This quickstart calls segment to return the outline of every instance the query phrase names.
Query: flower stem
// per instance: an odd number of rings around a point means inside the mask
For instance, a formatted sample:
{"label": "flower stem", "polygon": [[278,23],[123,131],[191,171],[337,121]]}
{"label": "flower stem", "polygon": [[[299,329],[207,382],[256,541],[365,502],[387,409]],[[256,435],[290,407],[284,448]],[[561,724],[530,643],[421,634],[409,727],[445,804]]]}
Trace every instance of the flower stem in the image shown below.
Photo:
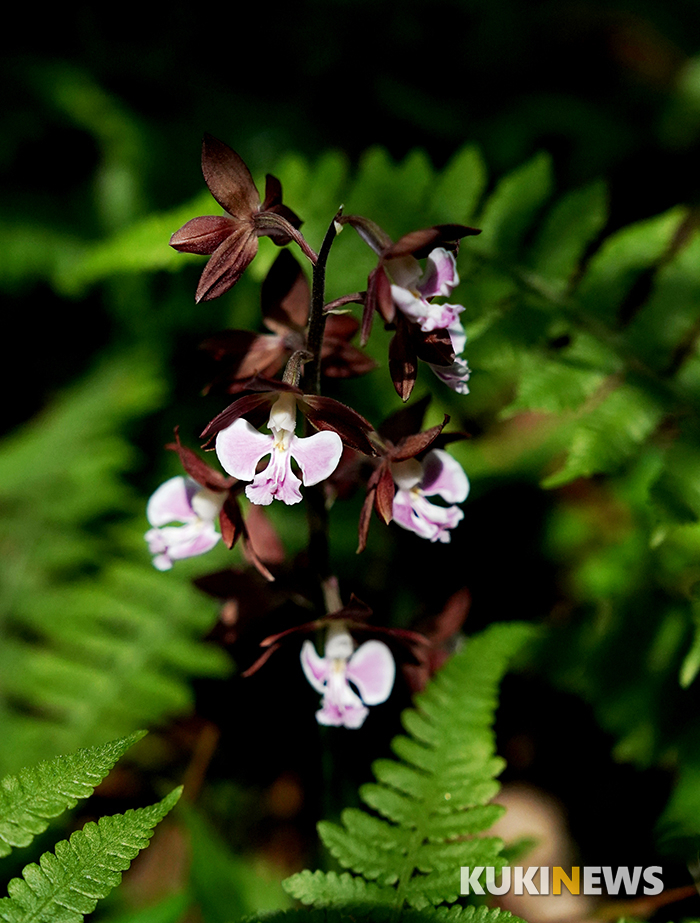
{"label": "flower stem", "polygon": [[310,392],[320,394],[320,374],[321,356],[326,317],[324,310],[325,290],[325,277],[326,265],[331,246],[341,227],[339,221],[342,211],[341,206],[329,226],[319,251],[317,260],[313,269],[313,278],[307,342],[307,348],[313,357],[309,363],[309,376]]}
{"label": "flower stem", "polygon": [[[320,394],[320,373],[322,348],[326,319],[324,311],[326,265],[331,246],[340,228],[338,220],[342,212],[342,206],[331,222],[324,238],[313,268],[312,290],[307,338],[307,350],[311,357],[305,370],[308,386],[304,389],[315,394]],[[306,490],[306,505],[309,530],[308,558],[311,570],[316,573],[322,588],[327,586],[326,582],[331,575],[330,560],[328,511],[326,507],[326,499],[322,485],[313,485]]]}

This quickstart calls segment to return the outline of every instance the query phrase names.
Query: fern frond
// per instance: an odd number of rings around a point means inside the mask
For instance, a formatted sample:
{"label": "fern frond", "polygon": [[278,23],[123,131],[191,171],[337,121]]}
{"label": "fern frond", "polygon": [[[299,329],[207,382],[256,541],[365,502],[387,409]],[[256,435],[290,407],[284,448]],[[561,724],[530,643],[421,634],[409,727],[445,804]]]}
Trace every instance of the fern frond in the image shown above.
{"label": "fern frond", "polygon": [[391,744],[398,760],[379,760],[372,766],[377,782],[361,787],[360,798],[381,817],[359,809],[347,809],[341,816],[341,825],[322,821],[318,828],[322,840],[341,865],[359,875],[304,872],[287,880],[284,887],[301,902],[321,907],[369,902],[392,905],[396,912],[407,906],[421,911],[438,904],[455,902],[460,894],[460,866],[504,866],[501,840],[480,836],[503,811],[499,806],[488,803],[499,789],[495,777],[504,766],[494,755],[493,717],[497,701],[497,687],[509,660],[532,630],[527,624],[495,624],[480,635],[469,639],[461,652],[455,655],[416,699],[415,708],[404,712],[402,720],[408,734],[397,737]]}
{"label": "fern frond", "polygon": [[[222,676],[230,669],[223,651],[201,641],[215,618],[215,605],[192,587],[185,573],[176,572],[166,580],[151,566],[142,536],[147,526],[143,501],[127,485],[123,474],[134,464],[135,450],[120,433],[128,422],[153,411],[163,397],[157,367],[142,354],[113,358],[65,392],[36,419],[0,443],[0,635],[0,738],[0,775],[18,772],[21,766],[126,734],[188,709],[192,701],[191,676]],[[95,520],[119,520],[120,534],[95,528]]]}
{"label": "fern frond", "polygon": [[366,881],[361,877],[351,875],[346,872],[339,874],[331,871],[327,873],[305,870],[284,881],[285,890],[292,896],[306,904],[322,907],[345,905],[355,906],[361,904],[374,905],[394,905],[394,895],[392,891]]}
{"label": "fern frond", "polygon": [[339,908],[297,909],[258,914],[245,917],[240,923],[352,923],[359,919],[371,919],[372,923],[525,923],[521,919],[504,910],[483,906],[477,907],[471,906],[431,907],[421,911],[405,910],[398,915],[390,907],[367,904],[360,904]]}
{"label": "fern frond", "polygon": [[13,847],[24,847],[47,828],[50,819],[75,806],[79,800],[88,797],[124,753],[146,734],[144,730],[99,746],[80,750],[76,753],[41,762],[37,766],[23,769],[16,775],[7,776],[0,781],[0,858],[9,855]]}
{"label": "fern frond", "polygon": [[8,923],[80,923],[84,915],[93,911],[99,899],[104,898],[121,880],[121,874],[128,868],[135,857],[148,843],[155,827],[171,809],[182,794],[179,787],[157,804],[143,808],[129,810],[125,814],[102,818],[97,822],[88,822],[83,829],[72,834],[69,840],[59,842],[54,853],[44,853],[38,864],[32,863],[23,870],[22,877],[13,879],[8,886],[9,896],[0,900],[0,918]]}

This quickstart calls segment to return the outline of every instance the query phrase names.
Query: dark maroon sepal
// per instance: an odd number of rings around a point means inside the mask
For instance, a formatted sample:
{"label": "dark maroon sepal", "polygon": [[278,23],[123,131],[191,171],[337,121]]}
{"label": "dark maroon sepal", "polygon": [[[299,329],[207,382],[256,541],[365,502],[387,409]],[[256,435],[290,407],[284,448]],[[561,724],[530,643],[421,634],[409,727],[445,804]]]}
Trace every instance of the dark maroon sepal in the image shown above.
{"label": "dark maroon sepal", "polygon": [[338,433],[345,445],[363,454],[373,456],[377,454],[375,444],[369,437],[374,431],[373,425],[358,413],[340,402],[328,397],[305,394],[300,401],[300,405],[311,424],[318,430],[330,430]]}
{"label": "dark maroon sepal", "polygon": [[396,391],[403,402],[407,401],[411,394],[417,377],[417,353],[411,338],[407,322],[399,322],[397,326],[396,332],[389,345],[389,371]]}
{"label": "dark maroon sepal", "polygon": [[202,170],[206,184],[214,198],[230,215],[242,218],[248,218],[259,208],[260,198],[249,170],[240,156],[227,145],[208,133],[205,132],[202,149]]}
{"label": "dark maroon sepal", "polygon": [[449,421],[449,416],[445,415],[442,423],[432,427],[425,431],[410,435],[403,438],[391,452],[391,461],[400,461],[415,457],[429,448],[436,440],[440,435],[444,427]]}
{"label": "dark maroon sepal", "polygon": [[375,495],[375,507],[379,515],[387,525],[393,518],[393,502],[395,494],[395,487],[393,478],[389,466],[382,466],[379,470],[381,472],[377,483]]}
{"label": "dark maroon sepal", "polygon": [[248,394],[239,398],[227,407],[210,422],[200,435],[206,446],[221,430],[227,428],[237,419],[259,408],[267,403],[271,404],[275,396],[269,390],[265,393]]}
{"label": "dark maroon sepal", "polygon": [[178,251],[202,255],[210,255],[231,235],[238,225],[235,219],[224,216],[205,216],[192,219],[171,236],[169,245]]}
{"label": "dark maroon sepal", "polygon": [[398,241],[387,248],[382,254],[384,261],[410,255],[418,259],[425,257],[436,247],[442,246],[448,249],[455,249],[457,241],[463,237],[480,234],[481,230],[462,225],[454,224],[445,224],[410,232],[401,237]]}
{"label": "dark maroon sepal", "polygon": [[196,453],[181,443],[177,427],[175,433],[176,442],[166,445],[166,449],[174,451],[178,454],[183,467],[186,473],[201,486],[216,492],[226,492],[236,483],[236,479],[225,476],[205,463]]}
{"label": "dark maroon sepal", "polygon": [[253,230],[246,225],[241,225],[234,230],[212,254],[200,278],[195,297],[197,303],[210,300],[220,296],[234,286],[257,253],[258,247],[257,237]]}
{"label": "dark maroon sepal", "polygon": [[287,329],[302,331],[308,322],[310,299],[310,289],[306,278],[299,263],[288,250],[283,250],[276,259],[263,282],[261,290],[261,303],[263,319],[266,325],[276,333],[280,334]]}
{"label": "dark maroon sepal", "polygon": [[377,255],[381,255],[386,249],[392,245],[392,241],[388,234],[379,226],[371,220],[362,216],[356,215],[343,215],[338,219],[341,225],[348,224],[354,228],[358,234],[371,248]]}

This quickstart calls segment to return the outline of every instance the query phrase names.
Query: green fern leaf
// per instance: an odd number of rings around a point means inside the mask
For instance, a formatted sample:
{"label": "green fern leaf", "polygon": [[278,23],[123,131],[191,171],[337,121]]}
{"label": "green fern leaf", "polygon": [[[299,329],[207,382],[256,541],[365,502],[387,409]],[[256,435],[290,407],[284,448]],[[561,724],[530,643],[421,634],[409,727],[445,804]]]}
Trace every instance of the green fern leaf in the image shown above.
{"label": "green fern leaf", "polygon": [[624,300],[638,277],[644,271],[657,266],[669,249],[672,241],[686,215],[684,209],[676,208],[663,214],[628,226],[609,237],[591,260],[577,293],[578,300],[582,307],[593,316],[613,322]]}
{"label": "green fern leaf", "polygon": [[546,154],[540,153],[523,165],[519,167],[503,178],[485,204],[483,213],[477,222],[485,231],[480,237],[471,242],[470,249],[503,259],[514,256],[537,215],[551,195],[553,182],[551,160]]}
{"label": "green fern leaf", "polygon": [[8,923],[80,923],[84,915],[93,911],[99,899],[104,898],[121,880],[121,876],[141,849],[147,845],[155,827],[171,809],[180,797],[181,788],[177,788],[160,802],[149,807],[129,810],[125,814],[102,818],[97,822],[88,822],[83,829],[73,833],[69,840],[59,842],[54,853],[44,853],[38,864],[32,863],[23,870],[23,877],[13,879],[8,886],[9,896],[0,900],[0,918]]}
{"label": "green fern leaf", "polygon": [[18,774],[5,777],[0,782],[0,858],[9,855],[13,847],[24,847],[47,828],[50,819],[75,806],[79,800],[88,797],[124,753],[146,734],[144,730],[100,746],[83,749],[73,754],[42,762],[34,767],[22,769]]}
{"label": "green fern leaf", "polygon": [[240,923],[352,923],[359,919],[371,918],[372,923],[525,923],[507,911],[487,907],[461,906],[430,908],[421,911],[411,910],[403,911],[398,917],[392,908],[362,904],[342,908],[296,909],[248,916]]}
{"label": "green fern leaf", "polygon": [[394,891],[382,888],[375,884],[366,882],[363,878],[344,873],[340,874],[333,872],[324,873],[319,871],[313,872],[305,870],[284,881],[285,890],[292,896],[306,904],[312,904],[317,907],[364,904],[375,905],[382,905],[394,904]]}
{"label": "green fern leaf", "polygon": [[492,725],[497,699],[497,686],[509,660],[531,631],[530,625],[520,624],[498,624],[466,642],[464,649],[452,658],[416,700],[416,708],[403,713],[402,720],[408,734],[397,737],[391,744],[398,760],[379,760],[372,766],[377,782],[362,786],[359,797],[381,817],[356,809],[343,811],[340,825],[324,822],[319,825],[320,838],[342,866],[360,875],[306,872],[288,879],[284,887],[296,898],[318,907],[370,902],[392,905],[398,911],[407,906],[420,910],[459,899],[461,865],[503,867],[501,840],[480,836],[502,813],[501,807],[489,803],[499,788],[494,777],[503,769],[503,761],[495,757]]}
{"label": "green fern leaf", "polygon": [[530,254],[528,265],[539,277],[553,287],[556,292],[565,291],[587,248],[603,228],[607,217],[607,195],[603,183],[594,183],[588,186],[570,192],[555,204],[547,215]]}

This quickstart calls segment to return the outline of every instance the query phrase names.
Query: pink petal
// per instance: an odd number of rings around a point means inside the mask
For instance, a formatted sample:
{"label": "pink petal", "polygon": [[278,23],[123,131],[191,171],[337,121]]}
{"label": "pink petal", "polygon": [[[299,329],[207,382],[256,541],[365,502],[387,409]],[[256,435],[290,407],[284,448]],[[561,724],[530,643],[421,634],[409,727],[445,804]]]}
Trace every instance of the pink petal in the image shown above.
{"label": "pink petal", "polygon": [[456,315],[463,310],[462,306],[448,306],[454,308],[456,312],[454,322],[448,325],[448,331],[453,349],[456,355],[462,354],[466,345],[466,334],[462,325]]}
{"label": "pink petal", "polygon": [[437,377],[457,393],[462,394],[469,394],[468,381],[470,377],[470,369],[465,361],[458,356],[450,366],[440,366],[430,363],[430,367]]}
{"label": "pink petal", "polygon": [[395,284],[391,286],[391,293],[394,304],[399,309],[408,317],[418,323],[425,315],[430,306],[422,298],[418,297],[411,291],[404,287]]}
{"label": "pink petal", "polygon": [[306,437],[292,436],[289,451],[301,470],[303,483],[308,486],[316,484],[330,476],[338,465],[343,449],[342,440],[337,433],[329,430],[325,430]]}
{"label": "pink petal", "polygon": [[216,439],[216,453],[223,468],[231,475],[241,480],[252,480],[255,476],[258,462],[266,455],[273,451],[274,439],[272,435],[262,434],[241,417],[229,426],[219,432]]}
{"label": "pink petal", "polygon": [[422,493],[427,496],[438,494],[448,503],[460,503],[465,500],[469,492],[470,485],[466,474],[459,463],[445,451],[440,449],[433,449],[425,458],[423,463],[424,474],[421,486]]}
{"label": "pink petal", "polygon": [[180,476],[175,476],[162,484],[149,499],[146,511],[147,519],[152,526],[163,526],[173,522],[181,522],[186,523],[196,521],[198,517],[192,508],[191,502],[194,495],[200,488],[193,480]]}
{"label": "pink petal", "polygon": [[395,679],[395,663],[392,655],[387,645],[380,641],[370,640],[359,646],[348,662],[346,673],[347,677],[357,688],[364,703],[368,705],[375,705],[385,701],[390,695]]}
{"label": "pink petal", "polygon": [[291,450],[283,450],[273,447],[270,462],[267,467],[256,475],[252,484],[248,485],[245,492],[251,502],[260,505],[269,505],[273,499],[278,499],[290,506],[303,500],[299,489],[301,482],[291,469]]}
{"label": "pink petal", "polygon": [[424,298],[441,297],[448,296],[459,283],[459,277],[457,273],[454,255],[443,248],[435,248],[428,256],[425,272],[418,287]]}
{"label": "pink petal", "polygon": [[344,726],[350,729],[356,729],[362,726],[370,710],[360,703],[356,705],[348,705],[341,707],[324,699],[321,709],[316,712],[316,718],[319,724],[326,726]]}
{"label": "pink petal", "polygon": [[319,656],[312,642],[306,639],[302,646],[300,657],[303,671],[308,681],[317,692],[322,693],[325,691],[325,685],[328,675],[329,668],[328,663],[325,658]]}
{"label": "pink petal", "polygon": [[455,527],[464,517],[463,511],[456,506],[441,507],[431,503],[423,497],[413,492],[398,490],[395,496],[393,506],[393,519],[399,526],[415,533],[421,537],[433,542],[438,541],[445,543],[450,541],[450,535],[449,530]]}
{"label": "pink petal", "polygon": [[206,553],[216,545],[221,537],[212,524],[200,521],[179,526],[168,526],[158,529],[151,529],[145,536],[149,546],[149,551],[156,556],[153,562],[157,569],[162,570],[170,569],[173,561],[180,560]]}

